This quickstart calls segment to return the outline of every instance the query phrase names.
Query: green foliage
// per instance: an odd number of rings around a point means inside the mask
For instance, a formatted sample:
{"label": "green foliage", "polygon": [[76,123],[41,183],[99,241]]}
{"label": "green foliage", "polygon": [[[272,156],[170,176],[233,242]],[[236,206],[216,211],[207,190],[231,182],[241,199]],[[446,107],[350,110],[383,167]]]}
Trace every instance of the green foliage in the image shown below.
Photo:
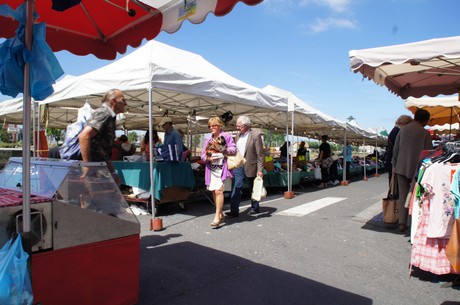
{"label": "green foliage", "polygon": [[197,135],[193,135],[193,139],[192,141],[193,145],[196,145],[196,147],[201,147],[202,143],[201,145],[201,137],[202,139],[201,135],[195,134]]}
{"label": "green foliage", "polygon": [[0,127],[0,140],[1,142],[5,142],[7,143],[12,141],[12,135],[8,133],[6,129],[1,126]]}
{"label": "green foliage", "polygon": [[128,139],[130,143],[134,143],[137,142],[137,141],[139,137],[137,133],[133,131],[134,132],[129,132],[128,135]]}
{"label": "green foliage", "polygon": [[308,144],[310,149],[319,149],[319,147],[320,143],[317,141],[309,141]]}
{"label": "green foliage", "polygon": [[63,129],[53,128],[47,128],[46,133],[49,136],[53,136],[56,141],[64,140],[65,132],[65,130],[63,133]]}
{"label": "green foliage", "polygon": [[[264,145],[265,147],[280,146],[285,142],[285,135],[282,133],[271,133],[270,136],[270,140],[268,134],[268,130],[264,129],[263,131],[264,139]],[[270,142],[270,143],[268,142],[269,140]]]}
{"label": "green foliage", "polygon": [[22,147],[22,142],[11,143],[5,142],[0,142],[0,148],[15,148]]}

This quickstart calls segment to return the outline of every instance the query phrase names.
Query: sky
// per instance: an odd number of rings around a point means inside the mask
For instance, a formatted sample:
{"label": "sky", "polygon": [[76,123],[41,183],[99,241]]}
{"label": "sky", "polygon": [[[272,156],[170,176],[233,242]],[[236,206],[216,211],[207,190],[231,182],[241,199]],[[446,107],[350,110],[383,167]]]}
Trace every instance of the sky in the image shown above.
{"label": "sky", "polygon": [[[342,121],[352,116],[362,128],[386,128],[389,132],[400,114],[411,114],[404,107],[404,100],[378,85],[350,71],[348,52],[354,50],[379,47],[458,35],[460,2],[455,0],[266,0],[252,7],[239,2],[227,16],[219,17],[210,14],[202,24],[195,24],[185,21],[178,32],[171,34],[163,32],[154,40],[198,54],[225,72],[247,83],[260,88],[272,85],[289,91],[313,107]],[[79,75],[107,65],[110,61],[98,59],[92,55],[78,56],[63,51],[55,53],[66,74]],[[0,95],[0,101],[12,98]],[[118,59],[134,50],[130,47],[127,53],[116,58]]]}

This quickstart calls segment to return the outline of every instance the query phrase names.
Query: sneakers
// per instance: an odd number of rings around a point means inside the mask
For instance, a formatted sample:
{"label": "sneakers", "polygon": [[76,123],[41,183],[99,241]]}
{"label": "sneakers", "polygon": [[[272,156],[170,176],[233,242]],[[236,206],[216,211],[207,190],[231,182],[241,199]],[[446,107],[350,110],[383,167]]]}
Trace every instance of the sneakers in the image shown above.
{"label": "sneakers", "polygon": [[340,183],[339,180],[335,180],[333,183],[333,185],[338,185]]}

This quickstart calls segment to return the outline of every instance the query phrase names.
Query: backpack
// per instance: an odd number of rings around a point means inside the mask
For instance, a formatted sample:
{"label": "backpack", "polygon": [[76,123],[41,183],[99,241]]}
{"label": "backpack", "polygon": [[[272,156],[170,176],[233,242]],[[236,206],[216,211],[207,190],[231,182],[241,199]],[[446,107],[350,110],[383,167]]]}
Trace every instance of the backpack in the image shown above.
{"label": "backpack", "polygon": [[84,128],[85,122],[78,121],[67,126],[66,131],[65,139],[63,144],[59,151],[61,159],[74,160],[82,160],[82,157],[78,137],[81,132]]}
{"label": "backpack", "polygon": [[83,107],[78,110],[78,117],[77,122],[71,124],[67,126],[66,131],[64,143],[61,147],[59,151],[61,159],[72,160],[82,160],[82,157],[78,137],[82,130],[84,129],[86,121],[91,115],[93,111],[89,103],[85,103]]}

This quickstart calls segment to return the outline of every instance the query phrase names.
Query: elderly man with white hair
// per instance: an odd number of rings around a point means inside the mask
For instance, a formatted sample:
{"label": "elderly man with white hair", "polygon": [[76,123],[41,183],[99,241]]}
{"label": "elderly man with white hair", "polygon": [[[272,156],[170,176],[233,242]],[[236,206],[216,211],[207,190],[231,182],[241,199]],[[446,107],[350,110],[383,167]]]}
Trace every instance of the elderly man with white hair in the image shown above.
{"label": "elderly man with white hair", "polygon": [[[257,176],[263,177],[263,168],[264,154],[262,137],[260,133],[251,129],[251,122],[248,116],[244,115],[238,117],[236,126],[239,130],[239,132],[236,136],[235,140],[237,149],[246,160],[244,166],[237,168],[233,170],[234,182],[230,203],[231,206],[230,211],[225,213],[227,217],[238,217],[239,213],[239,208],[244,182],[247,180],[250,191],[253,188],[254,180]],[[259,213],[259,202],[251,199],[251,208],[249,212],[250,215]]]}

